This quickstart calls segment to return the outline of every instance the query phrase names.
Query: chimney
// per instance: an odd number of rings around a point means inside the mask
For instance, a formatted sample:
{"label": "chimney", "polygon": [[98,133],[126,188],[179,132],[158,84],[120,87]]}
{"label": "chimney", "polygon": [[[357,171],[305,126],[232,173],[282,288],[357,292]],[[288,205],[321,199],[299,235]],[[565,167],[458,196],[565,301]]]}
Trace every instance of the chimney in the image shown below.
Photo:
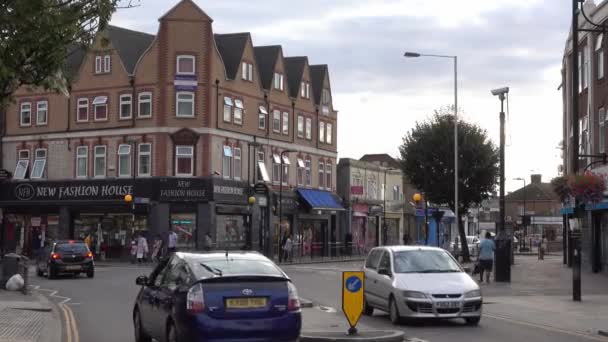
{"label": "chimney", "polygon": [[541,184],[542,175],[540,174],[534,174],[532,175],[531,176],[531,183],[534,184]]}

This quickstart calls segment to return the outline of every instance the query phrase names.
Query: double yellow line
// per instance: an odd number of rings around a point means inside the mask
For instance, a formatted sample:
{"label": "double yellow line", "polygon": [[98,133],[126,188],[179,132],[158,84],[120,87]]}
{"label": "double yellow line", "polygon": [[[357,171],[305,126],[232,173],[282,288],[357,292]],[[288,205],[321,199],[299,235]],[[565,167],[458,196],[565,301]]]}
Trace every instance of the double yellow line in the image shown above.
{"label": "double yellow line", "polygon": [[65,325],[66,342],[80,342],[79,333],[72,309],[68,305],[64,304],[58,304],[63,314]]}

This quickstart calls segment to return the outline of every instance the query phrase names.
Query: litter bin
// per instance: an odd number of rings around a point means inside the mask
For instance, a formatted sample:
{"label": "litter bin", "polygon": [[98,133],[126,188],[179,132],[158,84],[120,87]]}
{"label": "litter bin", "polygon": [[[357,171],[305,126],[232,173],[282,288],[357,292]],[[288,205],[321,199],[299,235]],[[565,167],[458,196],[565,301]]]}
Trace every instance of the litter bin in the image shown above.
{"label": "litter bin", "polygon": [[19,272],[19,265],[21,260],[21,256],[17,254],[13,253],[9,253],[4,256],[1,262],[1,266],[0,287],[4,289],[7,282],[11,277]]}

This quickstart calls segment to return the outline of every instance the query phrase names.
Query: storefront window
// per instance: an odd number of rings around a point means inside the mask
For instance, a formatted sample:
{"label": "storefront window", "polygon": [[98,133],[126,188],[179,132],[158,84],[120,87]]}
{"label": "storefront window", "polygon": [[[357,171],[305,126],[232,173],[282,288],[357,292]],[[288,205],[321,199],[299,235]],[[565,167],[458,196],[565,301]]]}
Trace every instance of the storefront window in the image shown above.
{"label": "storefront window", "polygon": [[128,259],[130,255],[130,245],[131,241],[139,232],[148,239],[150,245],[153,237],[149,236],[147,229],[147,218],[136,215],[134,222],[132,214],[110,214],[104,215],[100,214],[96,215],[91,215],[82,215],[74,219],[74,239],[83,240],[90,235],[91,239],[90,249],[100,258],[115,259]]}
{"label": "storefront window", "polygon": [[216,220],[217,224],[216,239],[218,248],[221,249],[231,250],[240,249],[246,242],[246,232],[244,224],[244,217],[236,215],[217,215]]}
{"label": "storefront window", "polygon": [[177,248],[180,249],[191,249],[195,248],[196,218],[196,213],[175,213],[171,215],[171,226],[173,231],[178,235]]}

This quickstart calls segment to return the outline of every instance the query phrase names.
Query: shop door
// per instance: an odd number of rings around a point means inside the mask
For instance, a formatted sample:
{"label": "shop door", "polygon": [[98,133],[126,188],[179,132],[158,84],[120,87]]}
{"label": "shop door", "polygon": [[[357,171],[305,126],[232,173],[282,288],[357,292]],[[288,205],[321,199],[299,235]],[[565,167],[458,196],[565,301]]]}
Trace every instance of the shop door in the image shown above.
{"label": "shop door", "polygon": [[592,272],[596,273],[601,271],[602,255],[602,233],[601,235],[602,227],[602,214],[594,214],[592,222]]}

